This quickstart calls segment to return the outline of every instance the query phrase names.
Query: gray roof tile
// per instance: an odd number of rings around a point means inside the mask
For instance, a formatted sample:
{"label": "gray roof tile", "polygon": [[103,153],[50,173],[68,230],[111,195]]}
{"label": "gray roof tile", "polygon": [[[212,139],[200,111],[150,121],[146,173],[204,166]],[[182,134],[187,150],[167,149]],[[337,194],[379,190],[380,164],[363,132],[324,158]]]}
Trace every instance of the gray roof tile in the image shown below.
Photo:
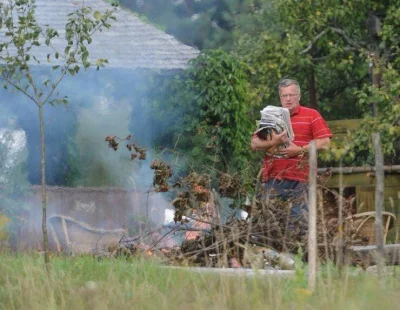
{"label": "gray roof tile", "polygon": [[[192,47],[185,45],[177,40],[172,36],[167,34],[153,26],[142,21],[136,16],[132,12],[119,8],[116,14],[117,21],[110,21],[112,27],[94,35],[92,43],[88,47],[90,58],[93,62],[99,58],[107,58],[109,62],[107,68],[156,69],[165,69],[169,70],[184,69],[187,65],[189,60],[197,57],[199,51]],[[64,27],[67,21],[67,15],[78,8],[84,2],[85,5],[101,12],[111,8],[110,4],[103,0],[36,0],[36,17],[39,25],[47,25],[58,30],[60,37],[53,40],[53,45],[59,50],[63,50],[66,44],[64,39],[65,31]],[[35,49],[32,53],[45,65],[54,65],[54,61],[47,63],[47,55],[50,51],[48,47],[44,45]],[[0,33],[0,40],[4,39],[4,29]],[[5,2],[5,0],[0,0],[0,2]]]}

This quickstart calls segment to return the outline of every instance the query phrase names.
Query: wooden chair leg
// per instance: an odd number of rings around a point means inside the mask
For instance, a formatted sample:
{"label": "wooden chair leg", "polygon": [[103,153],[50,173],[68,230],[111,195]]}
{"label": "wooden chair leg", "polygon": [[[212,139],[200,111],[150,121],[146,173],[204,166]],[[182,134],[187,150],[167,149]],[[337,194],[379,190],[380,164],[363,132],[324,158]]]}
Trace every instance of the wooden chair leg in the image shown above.
{"label": "wooden chair leg", "polygon": [[390,224],[392,218],[389,216],[387,216],[386,224],[384,228],[383,244],[386,244],[386,241],[389,228]]}
{"label": "wooden chair leg", "polygon": [[65,238],[66,243],[69,249],[70,245],[70,242],[68,233],[65,219],[63,217],[62,220],[62,226]]}
{"label": "wooden chair leg", "polygon": [[49,225],[50,231],[50,232],[56,244],[58,254],[59,253],[62,251],[60,243],[56,234],[54,228],[52,224]]}

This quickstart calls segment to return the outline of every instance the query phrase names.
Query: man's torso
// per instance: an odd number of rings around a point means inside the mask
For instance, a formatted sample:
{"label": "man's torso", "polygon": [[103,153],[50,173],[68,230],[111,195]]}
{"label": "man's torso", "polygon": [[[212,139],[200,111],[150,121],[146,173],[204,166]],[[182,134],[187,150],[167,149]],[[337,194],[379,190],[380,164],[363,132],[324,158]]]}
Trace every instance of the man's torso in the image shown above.
{"label": "man's torso", "polygon": [[[300,106],[291,116],[291,122],[294,134],[294,139],[293,143],[299,146],[305,146],[315,139],[329,137],[333,137],[325,121],[316,110]],[[269,179],[273,178],[278,179],[285,179],[306,182],[308,178],[309,168],[307,156],[297,156],[289,158],[278,158],[266,155],[264,161],[263,182],[265,182]]]}

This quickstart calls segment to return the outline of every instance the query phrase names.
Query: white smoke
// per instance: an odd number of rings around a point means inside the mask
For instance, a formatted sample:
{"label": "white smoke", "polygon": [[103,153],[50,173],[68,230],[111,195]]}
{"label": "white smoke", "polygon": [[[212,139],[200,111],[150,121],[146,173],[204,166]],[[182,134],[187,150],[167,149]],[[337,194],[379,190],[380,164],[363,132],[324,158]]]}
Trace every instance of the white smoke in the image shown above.
{"label": "white smoke", "polygon": [[132,109],[128,102],[116,102],[112,97],[98,96],[95,102],[91,107],[82,109],[78,116],[78,125],[76,135],[74,140],[76,145],[75,153],[71,151],[73,157],[81,176],[79,179],[74,180],[73,184],[81,186],[105,186],[131,188],[130,178],[133,164],[130,160],[129,154],[125,146],[126,143],[121,144],[120,149],[116,152],[109,148],[105,140],[106,136],[114,135],[124,139],[129,133],[130,116]]}
{"label": "white smoke", "polygon": [[25,132],[21,129],[16,130],[12,130],[7,128],[0,128],[0,145],[1,149],[0,174],[0,183],[10,183],[11,179],[15,177],[17,172],[26,161],[28,149],[27,148],[27,137]]}

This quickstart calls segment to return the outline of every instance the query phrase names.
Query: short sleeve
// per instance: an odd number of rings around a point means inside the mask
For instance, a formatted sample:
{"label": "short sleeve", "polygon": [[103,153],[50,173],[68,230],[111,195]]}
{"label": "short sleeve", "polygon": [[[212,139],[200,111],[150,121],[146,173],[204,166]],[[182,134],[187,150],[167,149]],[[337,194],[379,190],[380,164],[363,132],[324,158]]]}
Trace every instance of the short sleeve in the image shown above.
{"label": "short sleeve", "polygon": [[326,122],[322,117],[318,111],[314,110],[313,116],[311,122],[311,127],[313,138],[313,139],[332,138],[332,134]]}

